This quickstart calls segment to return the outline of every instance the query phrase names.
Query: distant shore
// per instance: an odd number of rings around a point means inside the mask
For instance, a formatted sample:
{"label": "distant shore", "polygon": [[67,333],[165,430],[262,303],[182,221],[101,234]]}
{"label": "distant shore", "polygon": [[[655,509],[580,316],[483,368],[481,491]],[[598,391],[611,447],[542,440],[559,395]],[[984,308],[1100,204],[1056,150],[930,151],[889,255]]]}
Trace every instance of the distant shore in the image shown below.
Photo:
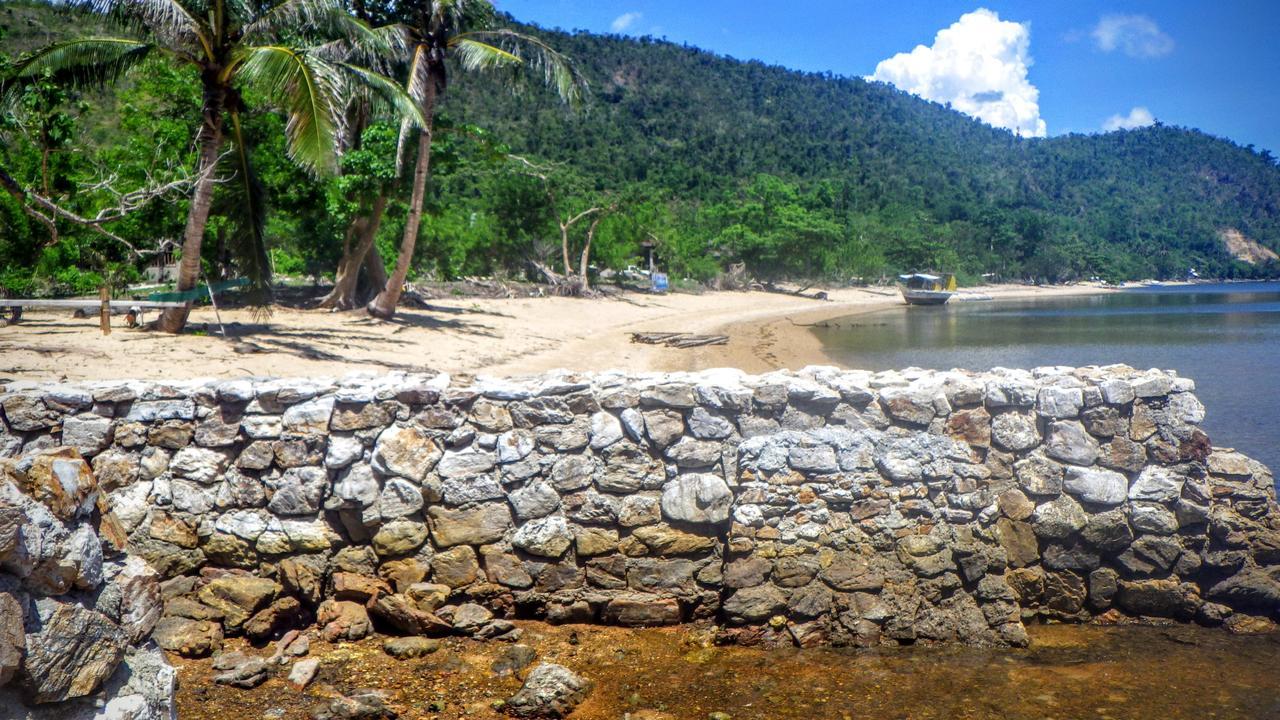
{"label": "distant shore", "polygon": [[[430,309],[402,309],[392,323],[373,321],[361,311],[337,313],[279,308],[265,324],[256,324],[249,310],[222,310],[229,337],[221,338],[213,309],[196,308],[191,322],[203,331],[176,336],[117,327],[110,336],[101,336],[96,320],[46,311],[28,312],[19,325],[0,328],[0,380],[39,380],[176,379],[206,377],[327,375],[340,376],[354,371],[429,370],[459,374],[520,375],[560,368],[583,370],[674,371],[726,366],[756,372],[828,362],[816,337],[803,325],[842,316],[876,311],[902,303],[894,288],[838,288],[824,301],[766,292],[717,292],[657,296],[635,293],[599,300],[564,298],[451,298],[432,301]],[[999,299],[1095,294],[1116,291],[1099,284],[1064,286],[996,285],[964,289]],[[684,350],[632,343],[633,332],[680,332],[729,335],[729,344]]]}

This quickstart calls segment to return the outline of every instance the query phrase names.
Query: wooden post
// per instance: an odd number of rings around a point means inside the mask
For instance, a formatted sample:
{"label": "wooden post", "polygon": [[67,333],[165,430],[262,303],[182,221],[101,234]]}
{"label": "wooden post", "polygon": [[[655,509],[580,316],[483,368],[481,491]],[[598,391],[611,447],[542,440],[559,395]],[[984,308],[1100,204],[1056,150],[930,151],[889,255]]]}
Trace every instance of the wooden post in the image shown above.
{"label": "wooden post", "polygon": [[110,291],[107,285],[100,286],[99,296],[100,302],[100,325],[103,336],[111,334],[111,324]]}

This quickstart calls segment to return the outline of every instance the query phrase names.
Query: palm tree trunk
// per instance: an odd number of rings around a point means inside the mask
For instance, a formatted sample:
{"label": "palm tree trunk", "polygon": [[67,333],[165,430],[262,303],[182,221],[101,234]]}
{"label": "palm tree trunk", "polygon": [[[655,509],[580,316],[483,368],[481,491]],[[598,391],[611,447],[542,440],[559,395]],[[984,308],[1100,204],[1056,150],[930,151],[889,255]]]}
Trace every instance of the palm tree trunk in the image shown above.
{"label": "palm tree trunk", "polygon": [[436,95],[436,79],[433,74],[428,80],[421,108],[425,124],[419,135],[418,153],[415,167],[414,182],[409,210],[395,269],[382,291],[366,307],[369,314],[382,319],[390,319],[394,315],[411,262],[420,224],[426,184],[429,174],[433,118]]}
{"label": "palm tree trunk", "polygon": [[[215,170],[222,141],[223,109],[223,92],[221,88],[206,86],[204,96],[203,120],[199,134],[200,155],[197,167],[196,181],[188,216],[177,277],[176,290],[180,292],[194,288],[198,280],[201,267],[201,250],[215,186]],[[188,300],[182,307],[166,309],[157,320],[157,328],[163,332],[178,333],[185,327],[192,303]]]}
{"label": "palm tree trunk", "polygon": [[376,295],[386,284],[388,279],[385,264],[375,242],[371,243],[368,251],[365,256],[365,262],[364,267],[367,286],[374,289],[368,292]]}
{"label": "palm tree trunk", "polygon": [[[371,249],[376,256],[374,243],[387,202],[386,194],[380,194],[376,199],[370,212],[354,219],[348,229],[343,256],[336,271],[334,289],[318,303],[317,307],[338,310],[349,310],[357,306],[357,291],[361,268],[367,267],[371,273],[375,272],[373,265],[368,262]],[[380,287],[386,284],[386,275],[379,256],[377,262],[377,274],[371,276],[370,281]],[[355,243],[350,242],[354,236]]]}

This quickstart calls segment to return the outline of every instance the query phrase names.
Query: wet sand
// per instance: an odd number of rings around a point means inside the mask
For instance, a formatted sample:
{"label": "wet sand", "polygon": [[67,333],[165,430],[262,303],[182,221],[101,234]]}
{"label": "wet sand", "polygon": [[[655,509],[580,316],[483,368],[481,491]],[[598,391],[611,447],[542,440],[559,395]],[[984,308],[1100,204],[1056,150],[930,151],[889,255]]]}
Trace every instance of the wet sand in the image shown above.
{"label": "wet sand", "polygon": [[[1280,683],[1275,682],[1280,636],[1232,636],[1224,631],[1187,626],[1031,626],[1032,647],[1022,650],[951,647],[913,647],[878,650],[765,650],[710,645],[708,632],[694,627],[635,630],[590,626],[556,626],[523,621],[524,643],[536,649],[539,661],[559,662],[593,680],[596,689],[571,717],[576,720],[704,720],[712,712],[726,713],[734,720],[910,719],[1099,720],[1263,720],[1280,717]],[[383,689],[402,720],[463,717],[494,720],[503,716],[499,704],[521,686],[519,677],[497,677],[489,667],[509,646],[504,643],[449,639],[440,651],[420,659],[394,660],[382,652],[380,639],[336,646],[313,642],[311,655],[323,658],[317,681],[301,692],[284,681],[287,668],[258,688],[246,691],[210,684],[209,660],[175,661],[180,666],[179,715],[184,720],[272,718],[290,720],[305,718],[309,709],[326,698],[364,688]]]}

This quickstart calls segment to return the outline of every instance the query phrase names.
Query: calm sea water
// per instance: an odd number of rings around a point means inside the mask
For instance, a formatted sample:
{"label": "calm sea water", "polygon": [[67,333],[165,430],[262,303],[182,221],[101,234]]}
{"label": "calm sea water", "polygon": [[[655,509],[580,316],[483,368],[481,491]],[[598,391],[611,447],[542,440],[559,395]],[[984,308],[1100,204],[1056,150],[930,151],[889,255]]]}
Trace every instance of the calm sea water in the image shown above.
{"label": "calm sea water", "polygon": [[997,366],[1016,367],[1125,363],[1135,367],[1172,369],[1196,381],[1198,395],[1208,410],[1203,427],[1216,445],[1233,447],[1280,471],[1280,283],[1234,283],[1149,288],[1105,295],[1023,301],[965,302],[936,307],[903,307],[839,319],[815,330],[830,355],[845,366],[874,370],[908,367],[987,369]]}

